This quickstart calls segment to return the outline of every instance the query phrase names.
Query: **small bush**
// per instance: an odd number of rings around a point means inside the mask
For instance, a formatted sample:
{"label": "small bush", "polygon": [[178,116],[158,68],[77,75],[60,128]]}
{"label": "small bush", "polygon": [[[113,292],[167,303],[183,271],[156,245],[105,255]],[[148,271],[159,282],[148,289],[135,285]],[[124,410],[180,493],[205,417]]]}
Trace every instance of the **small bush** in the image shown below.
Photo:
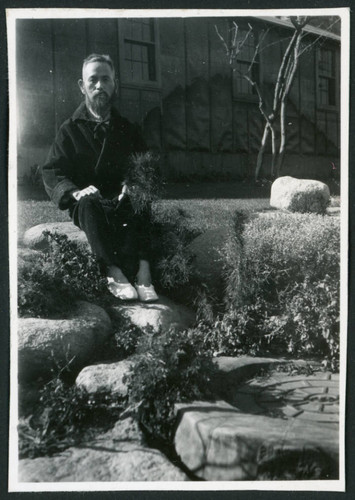
{"label": "small bush", "polygon": [[171,442],[175,420],[175,403],[199,400],[211,397],[209,382],[214,370],[211,353],[194,338],[195,330],[187,330],[179,332],[172,329],[165,334],[145,335],[139,345],[137,351],[142,356],[134,367],[129,380],[129,403],[134,406],[139,405],[139,421],[150,435],[158,441]]}
{"label": "small bush", "polygon": [[106,283],[100,272],[98,263],[94,256],[87,250],[81,249],[78,244],[69,240],[67,236],[54,233],[46,232],[46,237],[50,247],[48,252],[39,255],[36,262],[24,262],[19,269],[18,278],[18,310],[20,316],[49,317],[55,317],[68,314],[77,300],[86,300],[95,302],[106,293]]}
{"label": "small bush", "polygon": [[93,396],[83,389],[67,385],[57,378],[44,386],[41,392],[40,398],[33,415],[20,421],[18,428],[19,446],[19,452],[20,458],[32,458],[51,455],[79,443],[85,438],[107,429],[114,425],[123,409],[123,403],[122,399],[104,391]]}
{"label": "small bush", "polygon": [[339,344],[339,284],[340,248],[339,221],[335,218],[312,215],[290,215],[278,214],[271,218],[262,217],[250,220],[238,217],[234,236],[228,241],[224,250],[226,290],[226,310],[214,319],[201,319],[200,332],[206,345],[216,353],[232,355],[239,354],[274,354],[296,356],[315,356],[328,360],[334,370],[338,367]]}
{"label": "small bush", "polygon": [[125,182],[128,188],[129,195],[133,208],[136,213],[141,213],[150,208],[151,203],[157,200],[161,195],[163,186],[159,168],[159,158],[150,152],[145,153],[137,153],[130,156],[130,166],[127,172]]}
{"label": "small bush", "polygon": [[192,273],[192,257],[188,250],[188,245],[197,234],[188,228],[188,216],[183,210],[177,209],[160,211],[158,210],[153,211],[153,221],[152,234],[153,246],[152,250],[153,258],[153,267],[155,274],[155,279],[163,289],[175,289],[181,286],[189,283]]}
{"label": "small bush", "polygon": [[[336,218],[305,214],[277,214],[272,217],[260,217],[245,224],[243,232],[243,269],[239,270],[233,258],[229,263],[230,254],[226,253],[227,263],[226,261],[227,273],[241,272],[244,278],[243,293],[243,301],[256,295],[262,295],[271,300],[277,300],[278,293],[282,290],[289,288],[290,284],[303,282],[307,279],[312,282],[323,279],[326,272],[338,281],[339,277],[339,248],[340,244],[339,227],[339,222]],[[233,297],[233,285],[228,290],[230,303],[239,302],[239,297]]]}

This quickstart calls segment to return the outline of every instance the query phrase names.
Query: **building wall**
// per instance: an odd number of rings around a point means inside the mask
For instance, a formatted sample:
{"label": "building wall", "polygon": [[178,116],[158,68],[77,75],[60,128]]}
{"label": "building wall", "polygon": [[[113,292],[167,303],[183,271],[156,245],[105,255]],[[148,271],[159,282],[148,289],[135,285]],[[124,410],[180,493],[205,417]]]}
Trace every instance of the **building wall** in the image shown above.
{"label": "building wall", "polygon": [[[216,174],[235,177],[242,177],[253,172],[263,127],[256,96],[237,94],[235,88],[235,74],[228,62],[224,47],[217,35],[216,28],[226,38],[230,27],[226,18],[164,18],[155,21],[156,82],[130,82],[124,73],[123,60],[122,24],[116,19],[17,20],[17,62],[18,142],[18,173],[20,177],[28,173],[32,165],[43,163],[58,126],[77,108],[82,98],[76,81],[80,78],[82,60],[91,52],[107,53],[111,55],[121,76],[119,96],[116,103],[122,114],[132,121],[140,123],[151,148],[160,151],[166,175],[174,177],[193,175],[212,177]],[[291,91],[287,114],[287,153],[285,167],[293,172],[297,163],[302,163],[304,176],[322,176],[327,174],[331,161],[339,162],[339,106],[319,106],[317,82],[317,44],[301,56],[299,68]],[[268,34],[270,40],[267,48],[260,56],[260,79],[268,100],[272,100],[272,85],[276,77],[284,46],[279,42],[290,34],[283,28],[273,27]],[[249,19],[255,32],[266,28],[263,24],[254,19]],[[239,27],[247,20],[237,19]],[[337,69],[339,65],[338,46],[337,53]],[[266,160],[266,171],[270,162]]]}

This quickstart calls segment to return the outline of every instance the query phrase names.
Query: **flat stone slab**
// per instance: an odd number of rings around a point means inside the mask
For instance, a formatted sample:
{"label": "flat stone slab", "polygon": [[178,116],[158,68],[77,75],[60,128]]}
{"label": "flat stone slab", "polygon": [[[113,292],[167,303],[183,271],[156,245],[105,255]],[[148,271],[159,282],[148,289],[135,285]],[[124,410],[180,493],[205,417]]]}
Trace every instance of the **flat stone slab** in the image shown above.
{"label": "flat stone slab", "polygon": [[43,233],[46,231],[55,232],[67,236],[69,240],[74,241],[80,245],[81,247],[89,249],[89,246],[87,238],[84,232],[77,227],[70,221],[68,222],[63,222],[45,223],[37,225],[27,230],[24,235],[22,242],[22,244],[30,248],[43,251],[48,250],[49,247],[46,239]]}
{"label": "flat stone slab", "polygon": [[114,313],[116,310],[118,314],[122,314],[128,318],[133,324],[139,328],[145,328],[149,326],[157,333],[161,328],[163,331],[172,327],[182,330],[191,327],[195,321],[195,313],[190,309],[184,305],[178,304],[167,298],[160,295],[158,302],[145,304],[140,302],[122,303],[109,309]]}
{"label": "flat stone slab", "polygon": [[159,451],[146,446],[139,431],[132,420],[127,421],[119,421],[112,430],[98,437],[93,441],[84,443],[79,446],[69,448],[55,456],[49,457],[41,457],[33,459],[23,459],[19,461],[19,482],[89,482],[97,481],[101,482],[122,481],[187,481],[188,477],[179,469],[175,466]]}
{"label": "flat stone slab", "polygon": [[312,375],[287,376],[281,373],[273,373],[271,377],[262,377],[251,380],[237,388],[229,402],[241,411],[259,414],[277,415],[282,418],[287,417],[297,418],[299,420],[321,424],[325,423],[334,425],[336,429],[339,421],[339,378],[328,372],[318,372]]}
{"label": "flat stone slab", "polygon": [[288,360],[285,358],[254,357],[245,355],[240,357],[222,356],[215,359],[215,363],[218,369],[212,382],[215,390],[215,393],[228,398],[228,394],[245,379],[249,379],[262,370],[268,370],[279,365],[286,365],[291,363],[297,367],[305,367],[311,363],[313,367],[320,368],[321,364],[317,362],[312,362],[312,363],[301,360]]}
{"label": "flat stone slab", "polygon": [[[305,470],[304,466],[297,468],[297,463],[307,463],[308,470],[312,470],[313,474],[309,479],[321,478],[336,479],[338,474],[339,432],[338,428],[339,398],[339,377],[328,372],[317,371],[311,375],[292,375],[274,370],[269,373],[244,380],[242,376],[250,362],[251,371],[266,365],[272,366],[281,360],[257,358],[226,358],[218,359],[218,366],[222,372],[224,389],[219,391],[225,400],[214,403],[203,402],[177,405],[178,423],[175,439],[175,448],[182,461],[197,477],[207,480],[251,480],[265,478],[288,479],[287,474],[296,474],[298,470]],[[273,476],[276,463],[278,470],[275,478]]]}
{"label": "flat stone slab", "polygon": [[179,405],[178,410],[179,423],[175,436],[175,448],[182,461],[193,474],[202,479],[219,481],[260,479],[262,474],[272,471],[275,461],[283,460],[279,468],[279,479],[288,471],[294,474],[297,463],[294,458],[305,461],[308,456],[320,470],[320,475],[334,480],[337,476],[338,450],[338,431],[333,424],[324,423],[321,427],[318,423],[308,422],[306,426],[304,421],[299,419],[275,418],[268,416],[242,412],[224,402],[199,404]]}

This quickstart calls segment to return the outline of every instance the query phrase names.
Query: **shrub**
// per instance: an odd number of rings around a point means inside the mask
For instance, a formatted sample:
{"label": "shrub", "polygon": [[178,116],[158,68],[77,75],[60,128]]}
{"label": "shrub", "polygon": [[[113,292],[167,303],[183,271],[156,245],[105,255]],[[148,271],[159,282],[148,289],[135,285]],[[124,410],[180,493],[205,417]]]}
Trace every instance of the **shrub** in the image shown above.
{"label": "shrub", "polygon": [[272,217],[261,217],[250,220],[238,216],[235,232],[224,248],[226,291],[226,310],[216,318],[202,321],[200,331],[206,345],[217,354],[274,354],[298,356],[316,356],[329,360],[333,369],[337,369],[339,350],[339,278],[340,254],[339,221],[335,218],[313,215],[277,214]]}
{"label": "shrub", "polygon": [[155,273],[155,279],[160,285],[163,288],[172,290],[189,283],[192,273],[192,257],[188,250],[188,245],[197,234],[188,228],[188,217],[185,211],[181,209],[159,210],[159,206],[153,210],[152,227],[152,243],[153,265]]}
{"label": "shrub", "polygon": [[161,196],[162,190],[162,182],[159,167],[159,158],[150,152],[144,153],[137,153],[130,156],[130,165],[126,177],[125,182],[127,186],[130,199],[133,207],[136,213],[140,213],[149,208],[152,202],[157,200]]}
{"label": "shrub", "polygon": [[[243,232],[243,269],[238,271],[243,274],[243,296],[244,302],[256,295],[262,295],[271,300],[277,300],[277,296],[280,291],[289,288],[290,284],[303,282],[306,278],[311,282],[323,279],[326,272],[338,281],[339,275],[339,220],[331,217],[307,214],[278,214],[272,217],[259,217],[245,224]],[[227,274],[238,272],[234,260],[226,261]],[[231,285],[228,289],[230,304],[240,297],[233,297],[233,288]],[[225,258],[229,258],[228,252]]]}
{"label": "shrub", "polygon": [[19,267],[18,282],[18,311],[21,316],[33,316],[54,317],[69,313],[76,300],[96,301],[106,293],[106,283],[100,272],[100,268],[94,256],[87,250],[81,249],[78,244],[69,240],[67,236],[54,233],[46,232],[45,236],[49,244],[49,251],[39,255],[36,262],[25,262]]}
{"label": "shrub", "polygon": [[139,421],[146,431],[158,441],[168,442],[172,440],[175,420],[175,404],[179,402],[187,402],[210,397],[209,381],[214,369],[212,361],[212,354],[201,345],[196,339],[194,330],[186,330],[182,332],[172,329],[163,335],[153,334],[143,337],[136,352],[141,353],[140,359],[133,369],[129,378],[128,391],[129,401],[132,406],[139,406]]}
{"label": "shrub", "polygon": [[20,421],[18,428],[19,446],[19,452],[20,458],[33,458],[46,455],[51,455],[73,445],[77,444],[87,437],[107,429],[115,423],[123,409],[123,400],[104,391],[93,396],[83,389],[66,385],[60,379],[56,378],[45,385],[40,394],[40,398],[33,415]]}

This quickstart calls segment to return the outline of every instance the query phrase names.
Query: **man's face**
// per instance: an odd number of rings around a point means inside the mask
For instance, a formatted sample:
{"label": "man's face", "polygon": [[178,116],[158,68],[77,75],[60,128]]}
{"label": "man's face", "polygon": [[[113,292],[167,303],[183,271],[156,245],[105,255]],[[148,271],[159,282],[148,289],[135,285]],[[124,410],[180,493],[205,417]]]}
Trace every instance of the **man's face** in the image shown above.
{"label": "man's face", "polygon": [[114,77],[114,73],[111,68],[107,63],[99,62],[90,62],[83,69],[83,78],[78,83],[83,94],[85,95],[86,103],[95,113],[103,117],[109,110],[112,104],[115,95],[116,87],[116,82]]}

